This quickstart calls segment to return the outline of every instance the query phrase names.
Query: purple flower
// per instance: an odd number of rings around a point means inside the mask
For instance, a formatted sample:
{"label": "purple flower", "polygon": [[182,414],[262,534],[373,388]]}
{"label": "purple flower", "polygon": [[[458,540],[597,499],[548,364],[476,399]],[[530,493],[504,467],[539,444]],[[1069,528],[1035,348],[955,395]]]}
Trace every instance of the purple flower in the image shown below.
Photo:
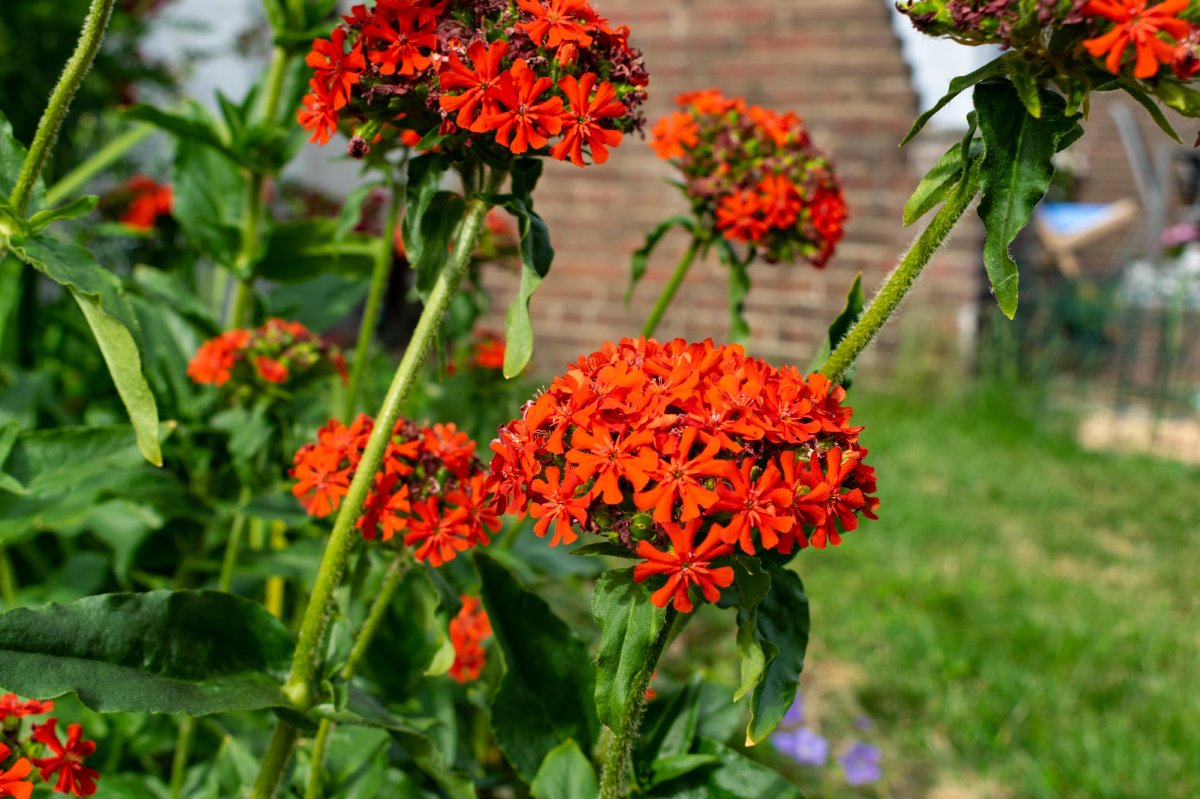
{"label": "purple flower", "polygon": [[844,771],[847,784],[856,786],[873,783],[881,779],[882,771],[880,763],[881,759],[881,752],[879,748],[859,741],[853,741],[851,747],[838,757]]}
{"label": "purple flower", "polygon": [[805,719],[804,702],[803,695],[797,694],[794,701],[783,718],[782,723],[789,725],[798,725],[803,723]]}
{"label": "purple flower", "polygon": [[802,727],[792,732],[777,732],[772,737],[772,742],[776,749],[790,757],[801,765],[818,767],[825,765],[828,758],[829,746],[828,740],[808,727]]}

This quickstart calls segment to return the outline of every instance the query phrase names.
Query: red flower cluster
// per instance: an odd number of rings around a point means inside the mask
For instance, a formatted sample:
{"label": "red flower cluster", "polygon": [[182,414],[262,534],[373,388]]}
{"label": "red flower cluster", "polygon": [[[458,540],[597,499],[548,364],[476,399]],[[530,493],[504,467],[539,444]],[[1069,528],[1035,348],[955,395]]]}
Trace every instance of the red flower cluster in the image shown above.
{"label": "red flower cluster", "polygon": [[499,370],[503,368],[506,350],[506,343],[504,335],[487,331],[477,331],[470,363],[477,368],[489,370]]}
{"label": "red flower cluster", "polygon": [[[584,0],[517,0],[515,7],[505,3],[429,2],[425,0],[379,0],[372,9],[357,4],[328,39],[317,39],[305,62],[316,71],[297,117],[300,124],[313,132],[311,142],[327,143],[345,113],[367,123],[372,132],[382,123],[400,131],[401,140],[411,146],[435,129],[448,138],[440,146],[462,152],[489,141],[515,155],[531,151],[584,166],[584,147],[594,163],[605,163],[609,147],[619,146],[625,132],[641,128],[640,108],[648,81],[639,50],[628,46],[629,27],[613,27]],[[369,148],[361,138],[351,144],[351,154],[361,157]],[[552,136],[563,138],[546,152]]]}
{"label": "red flower cluster", "polygon": [[[42,780],[53,784],[52,791],[80,797],[92,796],[97,790],[98,772],[83,765],[84,759],[95,752],[95,742],[82,740],[83,730],[80,724],[69,725],[66,744],[60,741],[56,731],[57,718],[50,718],[46,722],[33,725],[28,740],[20,746],[37,754],[39,744],[49,749],[49,757],[19,758],[6,769],[0,765],[0,797],[10,796],[19,799],[30,799],[34,786],[28,778],[34,766],[38,767]],[[53,711],[54,703],[49,701],[23,700],[13,694],[6,694],[0,698],[0,727],[9,741],[20,742],[22,719],[29,716],[46,714]],[[12,754],[12,748],[0,742],[0,764],[8,760]]]}
{"label": "red flower cluster", "polygon": [[727,98],[714,89],[680,95],[675,101],[687,110],[666,116],[653,128],[651,146],[661,158],[675,161],[685,176],[684,190],[698,217],[710,217],[729,240],[752,243],[770,262],[804,257],[820,269],[829,260],[842,236],[846,212],[841,186],[827,157],[815,147],[801,121],[794,113],[780,114],[737,98]]}
{"label": "red flower cluster", "polygon": [[161,184],[144,175],[137,175],[130,178],[120,187],[104,195],[100,204],[102,213],[107,217],[135,229],[145,231],[153,229],[160,216],[169,216],[173,208],[173,190],[171,184]]}
{"label": "red flower cluster", "polygon": [[481,643],[493,634],[486,610],[481,609],[479,598],[466,595],[461,595],[462,607],[456,617],[449,622],[449,633],[455,652],[455,660],[449,671],[450,676],[461,684],[478,678],[486,662],[486,652]]}
{"label": "red flower cluster", "polygon": [[733,346],[624,339],[583,358],[524,409],[522,417],[503,426],[491,447],[494,453],[489,482],[496,510],[535,517],[535,534],[544,537],[554,524],[552,545],[576,541],[575,524],[625,546],[647,560],[634,573],[640,581],[653,574],[668,574],[668,584],[653,596],[661,607],[673,596],[678,610],[689,611],[688,586],[698,585],[708,598],[733,575],[709,563],[737,549],[754,556],[760,547],[790,554],[794,548],[841,543],[840,533],[858,528],[858,514],[876,519],[875,476],[857,439],[862,428],[849,426],[853,410],[841,404],[846,392],[817,373],[804,378],[793,366],[776,369]]}
{"label": "red flower cluster", "polygon": [[[490,534],[499,529],[500,521],[489,506],[485,474],[475,454],[476,445],[452,423],[421,427],[403,418],[397,422],[382,464],[357,524],[365,539],[387,541],[403,531],[405,544],[416,547],[415,558],[439,566],[472,546],[490,544]],[[311,516],[326,517],[335,512],[346,494],[375,423],[371,418],[361,414],[349,427],[334,419],[319,430],[317,443],[307,443],[294,455],[294,467],[288,474],[297,480],[292,491]]]}
{"label": "red flower cluster", "polygon": [[240,389],[247,389],[256,383],[283,384],[291,382],[294,389],[299,383],[327,375],[331,370],[338,372],[344,383],[347,378],[346,366],[340,351],[298,322],[288,322],[273,317],[259,328],[247,330],[241,329],[226,332],[202,344],[188,365],[187,373],[197,384],[223,386],[233,378]]}

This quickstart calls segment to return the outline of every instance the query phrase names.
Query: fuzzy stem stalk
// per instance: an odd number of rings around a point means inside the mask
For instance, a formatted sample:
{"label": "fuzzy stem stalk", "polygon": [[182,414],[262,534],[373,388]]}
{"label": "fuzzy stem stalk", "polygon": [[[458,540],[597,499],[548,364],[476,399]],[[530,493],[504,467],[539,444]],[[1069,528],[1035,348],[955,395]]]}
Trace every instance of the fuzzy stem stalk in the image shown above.
{"label": "fuzzy stem stalk", "polygon": [[[368,650],[372,639],[378,630],[397,591],[412,564],[406,547],[396,555],[389,565],[384,577],[384,581],[347,661],[341,672],[342,679],[348,681],[354,677]],[[311,755],[309,781],[306,787],[305,799],[322,799],[324,763],[329,740],[334,724],[328,719],[321,720]]]}
{"label": "fuzzy stem stalk", "polygon": [[700,237],[693,237],[689,245],[670,280],[664,288],[643,328],[642,333],[644,337],[649,338],[653,335],[658,324],[689,270],[702,244]]}
{"label": "fuzzy stem stalk", "polygon": [[944,205],[905,255],[850,331],[820,369],[821,373],[837,384],[896,311],[922,271],[945,241],[953,228],[974,198],[979,186],[979,172],[982,159],[978,159]]}
{"label": "fuzzy stem stalk", "polygon": [[278,789],[298,736],[298,730],[280,719],[276,726],[264,757],[250,799],[272,799]]}
{"label": "fuzzy stem stalk", "polygon": [[10,202],[20,216],[25,216],[35,183],[45,167],[65,116],[101,45],[116,0],[92,0],[77,46],[56,86],[52,92],[13,190]]}
{"label": "fuzzy stem stalk", "polygon": [[196,721],[192,716],[184,715],[180,721],[170,777],[170,799],[180,799],[196,729]]}
{"label": "fuzzy stem stalk", "polygon": [[645,664],[633,680],[621,712],[618,729],[612,731],[613,735],[608,746],[600,786],[599,799],[619,799],[625,795],[625,784],[632,754],[647,703],[645,695],[657,666],[658,662],[673,636],[672,631],[678,612],[670,604],[667,608],[663,625],[654,644],[647,653]]}

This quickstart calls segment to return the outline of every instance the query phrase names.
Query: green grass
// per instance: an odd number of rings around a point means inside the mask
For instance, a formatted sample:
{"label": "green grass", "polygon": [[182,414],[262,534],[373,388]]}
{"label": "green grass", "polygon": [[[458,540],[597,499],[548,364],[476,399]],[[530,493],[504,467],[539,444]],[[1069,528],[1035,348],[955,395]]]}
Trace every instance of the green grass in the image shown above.
{"label": "green grass", "polygon": [[842,674],[857,702],[877,723],[870,737],[884,746],[888,775],[879,795],[922,796],[935,785],[991,781],[1005,797],[1191,797],[1200,795],[1200,623],[1196,590],[1200,576],[1200,473],[1183,465],[1091,454],[1020,419],[997,421],[969,405],[945,406],[854,396],[855,422],[868,426],[862,439],[879,474],[881,518],[846,536],[842,546],[822,552],[807,549],[795,562],[812,600],[814,646],[810,647],[813,675]]}

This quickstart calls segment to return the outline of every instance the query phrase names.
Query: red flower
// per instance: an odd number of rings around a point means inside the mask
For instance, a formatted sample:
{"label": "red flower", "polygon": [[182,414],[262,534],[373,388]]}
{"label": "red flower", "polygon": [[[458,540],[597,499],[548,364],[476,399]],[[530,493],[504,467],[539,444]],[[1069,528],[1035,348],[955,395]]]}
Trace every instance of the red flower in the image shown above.
{"label": "red flower", "polygon": [[692,584],[698,586],[709,603],[719,600],[718,587],[727,587],[732,584],[734,573],[731,567],[710,568],[712,559],[733,553],[733,546],[723,542],[715,529],[710,530],[703,542],[693,550],[694,537],[702,521],[696,518],[682,526],[669,522],[663,525],[672,545],[671,552],[662,552],[643,540],[638,543],[637,554],[647,560],[636,565],[634,571],[635,582],[641,582],[651,575],[660,574],[669,575],[666,584],[651,595],[651,602],[662,609],[673,599],[676,611],[687,613],[694,608],[687,591]]}
{"label": "red flower", "polygon": [[[503,337],[492,334],[484,334],[476,344],[473,359],[474,366],[483,369],[499,370],[503,368],[506,350],[506,343]],[[491,218],[489,213],[489,229],[491,226]]]}
{"label": "red flower", "polygon": [[536,17],[533,21],[518,23],[516,27],[527,32],[530,38],[540,47],[557,48],[562,42],[576,42],[580,48],[592,45],[592,38],[588,33],[590,25],[572,16],[585,20],[592,14],[586,0],[550,0],[549,10],[536,0],[516,0],[521,10]]}
{"label": "red flower", "polygon": [[782,483],[791,496],[791,503],[785,507],[794,520],[793,527],[779,535],[778,551],[789,555],[797,539],[802,549],[808,546],[809,542],[803,531],[806,525],[822,527],[826,520],[826,508],[831,491],[819,471],[804,470],[802,462],[797,470],[798,459],[795,452],[789,451],[781,454]]}
{"label": "red flower", "polygon": [[[0,797],[14,797],[18,799],[29,799],[33,789],[33,783],[26,780],[32,769],[30,761],[25,758],[19,758],[8,771],[0,770]],[[0,742],[0,763],[4,762],[10,755],[12,750],[6,745]]]}
{"label": "red flower", "polygon": [[[21,700],[17,695],[9,693],[0,697],[0,721],[10,718],[21,718],[32,715],[40,715],[52,712],[55,704],[51,701],[27,700]],[[0,756],[0,763],[4,760],[4,756]]]}
{"label": "red flower", "polygon": [[760,215],[766,210],[760,196],[750,191],[741,191],[722,198],[716,212],[717,227],[724,232],[726,238],[741,241],[759,242],[770,227]]}
{"label": "red flower", "polygon": [[340,457],[322,450],[315,449],[307,451],[290,474],[299,480],[293,488],[293,493],[301,502],[309,514],[321,517],[327,516],[337,509],[340,503],[340,499],[348,493],[350,468],[339,469]]}
{"label": "red flower", "polygon": [[[382,541],[388,541],[397,533],[403,531],[408,525],[408,518],[395,515],[399,513],[408,513],[411,509],[408,485],[401,485],[396,489],[400,477],[395,474],[377,474],[374,488],[363,506],[363,515],[356,521],[356,526],[366,540],[374,540],[378,534]],[[377,528],[382,528],[382,533],[377,533]]]}
{"label": "red flower", "polygon": [[43,781],[50,782],[54,773],[59,775],[53,791],[67,793],[80,797],[92,796],[97,790],[96,780],[100,777],[98,772],[83,765],[83,760],[94,753],[96,747],[93,741],[80,741],[83,732],[81,724],[72,724],[67,727],[68,734],[66,744],[60,742],[56,730],[57,718],[51,718],[44,723],[33,727],[32,740],[44,744],[53,752],[53,756],[44,758],[33,758],[33,764],[38,768]]}
{"label": "red flower", "polygon": [[715,512],[728,511],[735,515],[727,525],[714,525],[712,529],[728,544],[739,543],[743,551],[751,555],[757,554],[751,538],[752,531],[758,529],[766,549],[777,548],[780,534],[792,529],[793,521],[790,515],[779,515],[775,512],[785,510],[792,504],[792,493],[780,484],[780,472],[773,462],[769,463],[757,481],[750,479],[755,459],[747,457],[742,462],[740,469],[733,466],[732,462],[726,462],[725,477],[733,487],[727,488],[723,483],[717,486],[719,501],[710,509]]}
{"label": "red flower", "polygon": [[167,184],[160,184],[145,175],[137,175],[127,181],[123,189],[133,195],[128,207],[118,220],[123,224],[141,230],[150,230],[154,227],[159,216],[171,215],[173,205],[173,188]]}
{"label": "red flower", "polygon": [[433,61],[427,56],[422,54],[419,48],[437,48],[438,40],[434,29],[435,21],[430,16],[428,8],[410,7],[396,10],[390,22],[377,15],[374,23],[366,26],[362,34],[386,45],[385,50],[371,50],[368,55],[372,62],[378,64],[381,75],[411,75],[429,67]]}
{"label": "red flower", "polygon": [[821,186],[817,190],[814,198],[809,207],[812,223],[824,241],[813,264],[821,268],[831,255],[835,244],[842,239],[844,232],[843,224],[847,216],[846,208],[840,188]]}
{"label": "red flower", "polygon": [[783,175],[768,175],[759,182],[757,189],[760,193],[760,204],[765,215],[764,220],[767,226],[784,229],[795,226],[799,213],[803,206],[798,192],[794,184]]}
{"label": "red flower", "polygon": [[488,545],[492,542],[488,533],[496,533],[501,525],[486,489],[487,478],[482,474],[477,474],[462,482],[460,489],[446,494],[446,501],[455,504],[463,514],[463,525],[468,540],[472,546],[479,544]]}
{"label": "red flower", "polygon": [[730,110],[744,108],[744,102],[739,98],[729,99],[725,98],[720,90],[716,89],[690,91],[679,95],[675,99],[676,104],[684,107],[691,106],[697,114],[712,115],[721,115]]}
{"label": "red flower", "polygon": [[618,481],[622,476],[631,483],[635,491],[643,490],[650,478],[649,472],[655,470],[659,462],[658,457],[649,445],[653,443],[653,435],[648,431],[635,432],[614,441],[610,430],[595,422],[590,434],[582,427],[577,427],[571,442],[574,448],[566,453],[566,459],[575,466],[575,470],[581,480],[585,481],[597,474],[597,478],[589,497],[602,497],[606,504],[619,504],[625,498]]}
{"label": "red flower", "polygon": [[423,451],[434,454],[443,461],[448,469],[461,479],[465,479],[471,469],[476,445],[465,432],[458,431],[454,423],[438,424],[426,430],[422,447]]}
{"label": "red flower", "polygon": [[313,51],[306,56],[306,64],[315,69],[315,81],[325,89],[335,109],[343,108],[350,99],[351,87],[359,82],[361,74],[367,65],[361,50],[361,43],[353,45],[349,53],[345,52],[346,31],[341,28],[333,28],[331,40],[315,39],[313,43]]}
{"label": "red flower", "polygon": [[674,112],[660,120],[651,131],[652,137],[650,145],[660,159],[667,160],[684,157],[686,148],[695,148],[699,143],[698,133],[699,128],[695,120],[689,113]]}
{"label": "red flower", "polygon": [[[860,489],[855,488],[844,494],[840,493],[843,482],[854,470],[859,456],[856,452],[844,460],[841,448],[835,447],[826,454],[827,468],[822,480],[828,486],[829,494],[827,502],[825,523],[814,531],[811,542],[817,549],[825,549],[827,540],[836,546],[842,542],[835,521],[840,521],[846,532],[857,529],[858,521],[854,511],[861,509],[864,505],[864,498]],[[809,463],[809,474],[810,480],[821,476],[818,454],[814,452]]]}
{"label": "red flower", "polygon": [[329,142],[332,136],[336,132],[339,121],[338,109],[335,105],[335,99],[322,89],[315,78],[309,82],[312,92],[302,98],[303,107],[297,113],[297,121],[305,130],[311,130],[313,134],[309,141],[323,145]]}
{"label": "red flower", "polygon": [[475,118],[475,112],[482,106],[484,114],[496,114],[499,110],[495,100],[488,93],[496,86],[501,70],[501,62],[509,47],[509,42],[501,40],[494,42],[489,46],[482,41],[473,42],[467,49],[467,53],[475,70],[467,69],[455,51],[450,52],[448,63],[438,73],[439,84],[443,92],[460,88],[466,90],[457,95],[442,94],[439,100],[441,108],[448,112],[458,111],[456,122],[459,127],[470,128]]}
{"label": "red flower", "polygon": [[572,75],[559,80],[558,86],[567,96],[571,110],[563,113],[563,139],[551,149],[551,155],[558,160],[569,158],[575,165],[583,167],[582,144],[588,144],[594,164],[604,164],[608,158],[607,146],[618,147],[622,140],[622,132],[601,127],[600,119],[622,117],[626,115],[625,105],[615,99],[615,90],[610,82],[601,83],[594,98],[588,100],[597,80],[597,74],[588,71],[578,82]]}
{"label": "red flower", "polygon": [[637,509],[644,511],[654,509],[653,518],[661,524],[673,523],[675,501],[682,501],[683,507],[679,521],[687,522],[700,517],[702,509],[707,510],[720,499],[717,494],[703,485],[700,479],[724,474],[724,461],[713,460],[720,449],[720,441],[714,437],[698,456],[692,458],[690,454],[698,434],[696,428],[688,428],[681,437],[677,452],[667,460],[660,461],[659,467],[653,476],[656,482],[654,487],[633,496]]}
{"label": "red flower", "polygon": [[1179,41],[1188,35],[1188,23],[1175,16],[1188,7],[1188,0],[1166,0],[1147,9],[1147,0],[1090,0],[1081,9],[1082,15],[1103,17],[1115,23],[1110,32],[1095,38],[1084,40],[1083,44],[1090,54],[1097,58],[1107,54],[1105,66],[1113,74],[1119,73],[1123,56],[1129,41],[1133,42],[1135,50],[1135,65],[1133,76],[1138,79],[1152,78],[1158,71],[1160,63],[1170,63],[1174,55],[1174,47],[1156,36],[1162,30]]}
{"label": "red flower", "polygon": [[281,362],[265,356],[257,356],[254,361],[256,370],[259,376],[267,382],[276,384],[286,382],[288,375],[288,367]]}
{"label": "red flower", "polygon": [[486,650],[481,646],[481,642],[492,635],[492,629],[486,611],[481,609],[479,598],[461,595],[462,607],[456,617],[449,622],[450,638],[455,650],[455,660],[449,671],[450,676],[461,684],[478,678],[486,661]]}
{"label": "red flower", "polygon": [[480,133],[496,130],[496,141],[516,154],[524,153],[531,146],[537,150],[547,144],[548,136],[558,134],[562,127],[562,100],[556,96],[539,103],[538,98],[554,84],[550,78],[535,79],[534,71],[528,67],[523,59],[517,59],[512,68],[499,76],[497,83],[491,90],[491,96],[508,110],[482,114],[471,127],[472,132]]}
{"label": "red flower", "polygon": [[202,344],[188,366],[187,373],[197,384],[223,386],[231,377],[231,372],[236,362],[237,352],[248,344],[250,335],[248,331],[234,329]]}
{"label": "red flower", "polygon": [[543,496],[543,502],[530,502],[529,514],[539,520],[533,529],[539,537],[544,537],[551,522],[555,522],[555,531],[549,546],[555,546],[561,541],[567,544],[573,543],[578,537],[572,528],[573,520],[577,520],[582,526],[587,520],[588,497],[575,498],[575,492],[581,481],[575,471],[568,469],[565,480],[560,484],[559,479],[560,471],[558,467],[546,467],[546,480],[538,479],[532,480],[531,489]]}
{"label": "red flower", "polygon": [[422,542],[413,554],[417,561],[428,561],[432,566],[439,567],[470,547],[470,542],[464,537],[466,512],[460,509],[444,514],[439,511],[439,498],[435,494],[422,501],[413,503],[414,518],[409,519],[409,531],[405,536],[405,543],[410,546]]}

